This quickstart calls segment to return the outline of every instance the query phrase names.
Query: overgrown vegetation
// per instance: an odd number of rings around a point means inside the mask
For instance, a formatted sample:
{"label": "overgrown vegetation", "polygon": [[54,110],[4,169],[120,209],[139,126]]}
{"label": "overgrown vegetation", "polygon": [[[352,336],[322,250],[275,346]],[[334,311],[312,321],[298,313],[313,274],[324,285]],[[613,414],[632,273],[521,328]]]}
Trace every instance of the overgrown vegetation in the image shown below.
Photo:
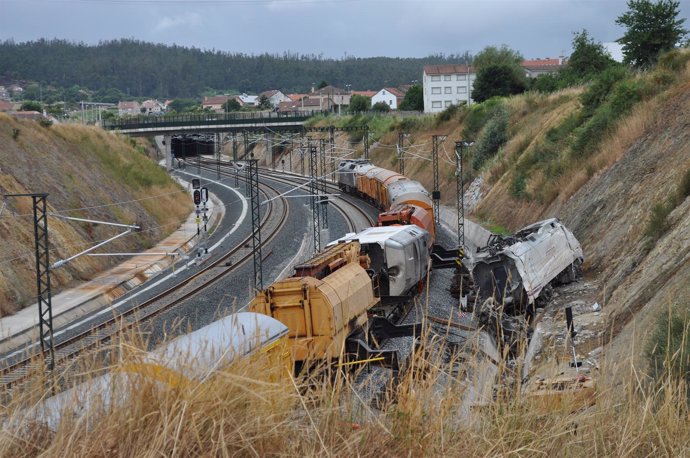
{"label": "overgrown vegetation", "polygon": [[499,105],[493,112],[490,119],[486,123],[478,140],[474,148],[474,152],[472,160],[472,167],[476,170],[480,169],[484,163],[495,155],[506,142],[508,138],[508,113],[506,109]]}
{"label": "overgrown vegetation", "polygon": [[[557,127],[549,129],[543,139],[525,153],[516,164],[510,187],[511,195],[516,198],[523,199],[537,198],[542,203],[547,203],[557,195],[551,187],[555,180],[567,171],[581,167],[591,155],[595,153],[604,139],[610,136],[621,120],[629,114],[638,103],[649,100],[669,87],[683,75],[684,66],[690,59],[690,53],[679,50],[675,50],[662,57],[659,65],[655,71],[644,74],[633,73],[621,66],[609,66],[597,75],[580,97],[582,107],[577,113],[564,118]],[[528,184],[536,176],[540,181],[539,186],[534,186],[535,192],[528,192]],[[658,217],[662,216],[662,208],[658,207]],[[590,176],[595,169],[587,170]]]}
{"label": "overgrown vegetation", "polygon": [[657,384],[661,385],[666,384],[678,385],[686,387],[690,387],[690,302],[671,303],[667,310],[662,310],[656,319],[655,326],[646,343],[646,353],[652,374]]}
{"label": "overgrown vegetation", "polygon": [[652,208],[650,217],[645,228],[644,234],[651,238],[651,243],[657,240],[669,229],[668,217],[672,211],[686,199],[690,194],[690,168],[682,176],[680,182],[675,192],[670,195],[665,202],[655,204]]}
{"label": "overgrown vegetation", "polygon": [[[5,423],[0,439],[0,455],[5,456],[311,456],[506,456],[525,453],[543,456],[650,456],[660,452],[676,457],[686,452],[690,437],[683,384],[669,382],[659,387],[647,388],[632,380],[612,388],[600,384],[595,406],[585,407],[581,401],[565,396],[559,405],[523,394],[520,385],[504,385],[499,394],[480,407],[468,408],[466,396],[471,396],[463,370],[457,376],[445,370],[445,361],[421,350],[410,360],[408,369],[373,409],[354,389],[354,377],[333,369],[298,379],[279,372],[270,355],[263,352],[252,360],[242,361],[202,379],[186,380],[169,375],[148,378],[145,371],[118,384],[123,378],[114,378],[110,397],[123,400],[106,406],[93,401],[77,416],[64,414],[54,430],[45,426],[46,417],[31,412],[36,400],[49,395],[41,382],[22,396],[17,395],[4,411]],[[131,367],[144,367],[132,344],[112,348],[111,354],[125,356],[109,369],[123,375]],[[470,354],[460,362],[453,357],[451,362],[477,374],[479,361]],[[95,375],[97,366],[84,363],[82,373]],[[503,367],[495,381],[507,379],[511,370]],[[85,406],[84,396],[74,397],[72,407]]]}

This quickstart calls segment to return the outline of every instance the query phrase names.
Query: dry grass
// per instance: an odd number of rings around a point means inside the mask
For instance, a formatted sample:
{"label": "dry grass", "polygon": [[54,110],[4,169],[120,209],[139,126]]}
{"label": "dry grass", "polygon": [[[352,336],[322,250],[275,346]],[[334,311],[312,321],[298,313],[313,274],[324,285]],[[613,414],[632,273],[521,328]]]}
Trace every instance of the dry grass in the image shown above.
{"label": "dry grass", "polygon": [[[358,393],[352,388],[352,377],[330,369],[308,378],[295,379],[284,373],[279,380],[265,355],[232,366],[204,380],[176,386],[155,383],[145,377],[131,379],[123,388],[125,401],[108,409],[96,405],[81,417],[64,416],[56,432],[43,427],[39,418],[24,417],[26,404],[44,395],[39,384],[4,410],[5,426],[0,437],[0,456],[375,456],[504,456],[512,454],[546,456],[680,456],[689,452],[690,427],[685,386],[668,380],[656,388],[642,381],[645,377],[631,364],[626,381],[617,385],[600,384],[595,406],[584,408],[579,403],[565,401],[560,407],[546,408],[542,402],[519,394],[519,387],[502,389],[495,402],[466,411],[465,398],[469,379],[479,363],[471,357],[462,363],[468,370],[457,376],[448,373],[448,366],[435,355],[419,351],[411,361],[411,366],[378,410],[360,402]],[[137,360],[137,353],[120,348],[116,351],[126,353],[124,365]]]}
{"label": "dry grass", "polygon": [[[191,211],[191,202],[180,188],[168,178],[166,173],[146,156],[143,146],[127,138],[92,127],[76,125],[56,125],[46,128],[33,121],[15,119],[0,113],[0,140],[5,145],[0,152],[0,191],[6,193],[48,192],[48,211],[65,213],[71,216],[107,221],[144,224],[143,232],[114,241],[112,251],[128,252],[145,249],[175,230]],[[3,243],[0,253],[0,315],[10,314],[35,300],[35,275],[33,263],[33,234],[30,199],[10,199],[0,221]],[[99,241],[107,239],[114,235],[112,228],[84,223],[67,222],[51,218],[49,222],[51,261],[67,257]],[[119,260],[84,256],[77,259],[64,268],[54,271],[51,281],[55,291],[74,282],[88,279]],[[12,134],[16,128],[20,132],[15,139]]]}

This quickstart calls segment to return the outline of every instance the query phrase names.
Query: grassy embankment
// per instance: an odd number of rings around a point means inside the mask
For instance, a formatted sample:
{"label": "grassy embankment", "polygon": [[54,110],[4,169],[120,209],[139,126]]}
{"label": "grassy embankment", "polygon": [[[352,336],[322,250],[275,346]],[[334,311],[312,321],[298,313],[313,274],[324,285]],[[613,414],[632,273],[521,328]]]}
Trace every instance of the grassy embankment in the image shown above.
{"label": "grassy embankment", "polygon": [[[72,125],[43,125],[35,121],[16,119],[0,114],[0,141],[5,145],[0,152],[0,190],[4,193],[48,192],[48,211],[74,217],[141,225],[143,230],[116,241],[109,247],[110,251],[138,251],[146,249],[177,228],[190,211],[191,205],[183,190],[170,179],[164,170],[148,157],[146,144],[91,127]],[[0,265],[0,314],[11,313],[35,300],[35,289],[31,203],[29,199],[7,200],[8,206],[0,219],[3,243]],[[67,257],[97,242],[116,235],[115,229],[88,223],[68,222],[54,218],[49,218],[50,262]],[[77,280],[87,280],[120,260],[101,257],[83,257],[52,273],[52,284],[55,292]]]}
{"label": "grassy embankment", "polygon": [[[56,431],[48,430],[37,417],[26,416],[26,406],[35,405],[38,398],[47,394],[39,383],[22,398],[16,398],[3,412],[7,424],[0,435],[0,455],[5,456],[317,456],[505,456],[510,454],[554,456],[680,456],[687,453],[690,442],[686,387],[670,375],[661,377],[659,385],[643,384],[635,367],[628,365],[629,377],[625,383],[598,391],[595,405],[583,408],[582,403],[567,401],[547,409],[541,401],[520,394],[520,386],[499,389],[496,402],[466,411],[463,399],[475,362],[471,356],[461,361],[465,371],[456,376],[447,372],[448,365],[439,359],[419,354],[412,359],[411,368],[378,409],[359,403],[350,378],[337,373],[305,379],[293,379],[285,373],[282,380],[275,380],[275,370],[259,369],[262,356],[251,364],[239,363],[204,380],[173,387],[144,378],[133,380],[123,388],[126,401],[105,410],[95,402],[82,416],[65,415]],[[111,353],[125,355],[123,362],[109,368],[113,370],[140,360],[131,345],[123,345]],[[73,404],[83,404],[83,397]]]}

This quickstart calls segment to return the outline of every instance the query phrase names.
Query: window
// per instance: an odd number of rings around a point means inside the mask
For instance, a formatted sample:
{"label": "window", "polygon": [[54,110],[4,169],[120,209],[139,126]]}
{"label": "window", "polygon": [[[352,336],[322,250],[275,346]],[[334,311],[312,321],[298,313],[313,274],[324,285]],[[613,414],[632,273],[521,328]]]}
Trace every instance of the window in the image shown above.
{"label": "window", "polygon": [[432,90],[432,94],[441,94],[441,88],[439,87],[433,87]]}
{"label": "window", "polygon": [[457,93],[459,94],[463,94],[467,93],[467,88],[464,86],[458,86],[457,89]]}
{"label": "window", "polygon": [[444,89],[444,93],[447,94],[452,94],[452,87],[445,87]]}
{"label": "window", "polygon": [[444,80],[446,81],[450,81],[451,79],[451,75],[444,75]]}
{"label": "window", "polygon": [[445,107],[448,107],[452,105],[452,101],[450,100],[446,100],[445,103]]}
{"label": "window", "polygon": [[442,104],[441,101],[433,101],[432,104],[432,108],[441,108]]}
{"label": "window", "polygon": [[389,105],[392,106],[392,100],[389,100]]}
{"label": "window", "polygon": [[441,81],[440,76],[441,75],[435,75],[431,76],[431,81]]}
{"label": "window", "polygon": [[465,81],[466,79],[466,75],[462,74],[463,75],[459,74],[458,74],[456,79],[458,80],[456,81]]}

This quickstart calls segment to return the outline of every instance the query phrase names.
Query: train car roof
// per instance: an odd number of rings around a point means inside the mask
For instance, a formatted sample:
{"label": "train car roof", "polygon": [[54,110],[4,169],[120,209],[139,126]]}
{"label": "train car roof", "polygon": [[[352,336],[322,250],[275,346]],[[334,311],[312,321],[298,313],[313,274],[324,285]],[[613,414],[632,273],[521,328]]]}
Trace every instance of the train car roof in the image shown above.
{"label": "train car roof", "polygon": [[228,316],[191,333],[179,337],[151,353],[151,359],[160,364],[175,370],[179,370],[186,376],[192,378],[204,377],[208,372],[228,364],[238,357],[242,357],[259,347],[271,343],[289,332],[287,326],[275,319],[266,315],[249,312],[240,312]]}
{"label": "train car roof", "polygon": [[403,234],[416,236],[416,235],[428,232],[415,225],[395,225],[391,226],[370,227],[358,233],[350,233],[341,238],[330,243],[332,244],[357,240],[361,244],[369,244],[373,243],[382,244],[387,240],[402,236]]}

